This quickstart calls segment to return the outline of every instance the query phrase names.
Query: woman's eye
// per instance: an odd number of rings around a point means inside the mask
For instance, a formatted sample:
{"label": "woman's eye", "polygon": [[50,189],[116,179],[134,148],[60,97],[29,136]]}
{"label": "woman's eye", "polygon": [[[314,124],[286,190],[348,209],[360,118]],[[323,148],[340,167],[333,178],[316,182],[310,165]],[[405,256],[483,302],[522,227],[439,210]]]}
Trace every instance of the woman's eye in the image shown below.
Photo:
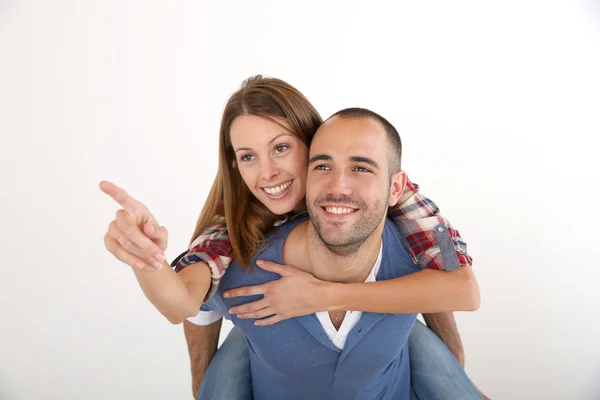
{"label": "woman's eye", "polygon": [[283,145],[277,145],[274,150],[275,150],[275,153],[281,153],[285,151],[290,147],[287,145],[281,144]]}
{"label": "woman's eye", "polygon": [[243,155],[240,159],[240,161],[245,162],[251,161],[253,160],[253,156],[248,154],[249,155]]}

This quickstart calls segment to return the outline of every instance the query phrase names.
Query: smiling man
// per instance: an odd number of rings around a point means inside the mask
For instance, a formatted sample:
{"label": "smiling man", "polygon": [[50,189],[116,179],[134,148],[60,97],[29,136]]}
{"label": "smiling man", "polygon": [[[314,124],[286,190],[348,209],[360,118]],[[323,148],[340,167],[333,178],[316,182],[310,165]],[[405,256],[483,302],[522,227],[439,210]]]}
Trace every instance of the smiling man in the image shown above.
{"label": "smiling man", "polygon": [[393,127],[383,118],[371,115],[365,110],[350,109],[339,112],[322,125],[311,146],[310,171],[307,186],[307,205],[313,226],[319,238],[331,252],[339,255],[354,254],[373,234],[386,214],[391,194],[397,198],[397,193],[401,193],[406,183],[406,175],[400,168],[401,146],[400,138]]}
{"label": "smiling man", "polygon": [[[318,129],[310,148],[306,203],[310,218],[298,217],[276,229],[269,238],[269,245],[253,257],[253,264],[260,266],[260,259],[295,266],[323,280],[349,283],[393,279],[422,270],[412,260],[402,237],[393,223],[386,218],[387,207],[396,203],[406,184],[406,175],[400,168],[401,146],[398,134],[391,124],[377,114],[364,109],[346,109],[335,114]],[[228,290],[242,286],[257,285],[277,279],[279,275],[266,271],[246,272],[234,261],[223,278],[217,292],[203,308],[228,316],[243,332],[249,344],[253,391],[257,399],[371,399],[415,399],[410,384],[409,351],[407,339],[417,314],[390,314],[330,311],[289,319],[267,327],[257,327],[252,319],[242,319],[228,313],[230,308],[261,298],[257,296],[226,298],[222,295]]]}

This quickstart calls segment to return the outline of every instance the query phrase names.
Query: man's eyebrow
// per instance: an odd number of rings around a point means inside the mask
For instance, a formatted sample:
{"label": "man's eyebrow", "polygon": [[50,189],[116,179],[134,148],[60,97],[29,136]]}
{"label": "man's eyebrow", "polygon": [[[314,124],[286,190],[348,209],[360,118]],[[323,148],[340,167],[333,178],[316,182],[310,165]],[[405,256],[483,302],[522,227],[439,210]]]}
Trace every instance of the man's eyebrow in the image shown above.
{"label": "man's eyebrow", "polygon": [[[372,159],[368,157],[360,156],[351,156],[348,158],[350,162],[365,163],[374,167],[375,168],[379,169],[378,163]],[[333,159],[330,155],[324,154],[318,154],[310,158],[309,165],[315,162],[320,161],[330,161]]]}
{"label": "man's eyebrow", "polygon": [[[269,146],[271,144],[279,138],[283,136],[294,136],[290,133],[285,132],[278,135],[272,139],[268,142]],[[252,151],[252,149],[247,147],[242,147],[244,148],[239,148],[234,150],[235,154],[236,153],[240,151]]]}
{"label": "man's eyebrow", "polygon": [[379,169],[379,166],[377,162],[370,158],[361,156],[351,156],[350,155],[349,160],[353,162],[364,163],[368,164],[378,169]]}
{"label": "man's eyebrow", "polygon": [[319,154],[314,156],[309,160],[309,165],[315,162],[320,161],[331,161],[332,159],[333,158],[329,155],[323,154]]}

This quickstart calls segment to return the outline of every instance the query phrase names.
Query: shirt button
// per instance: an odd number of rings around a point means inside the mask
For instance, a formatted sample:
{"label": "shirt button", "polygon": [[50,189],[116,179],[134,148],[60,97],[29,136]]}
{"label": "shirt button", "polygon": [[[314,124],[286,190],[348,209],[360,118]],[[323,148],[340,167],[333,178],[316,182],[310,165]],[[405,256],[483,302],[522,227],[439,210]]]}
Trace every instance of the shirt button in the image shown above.
{"label": "shirt button", "polygon": [[438,232],[443,232],[444,230],[444,228],[443,227],[439,227],[437,228]]}

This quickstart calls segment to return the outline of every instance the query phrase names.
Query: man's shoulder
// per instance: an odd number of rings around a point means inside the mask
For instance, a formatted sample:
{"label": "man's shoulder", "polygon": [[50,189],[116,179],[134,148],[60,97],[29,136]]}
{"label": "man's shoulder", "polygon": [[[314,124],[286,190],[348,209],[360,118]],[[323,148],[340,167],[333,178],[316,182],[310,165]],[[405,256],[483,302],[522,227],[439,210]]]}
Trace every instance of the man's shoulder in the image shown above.
{"label": "man's shoulder", "polygon": [[385,243],[386,239],[389,245],[404,247],[408,250],[408,247],[406,241],[402,235],[394,222],[390,218],[386,218],[384,228],[383,235],[384,245]]}
{"label": "man's shoulder", "polygon": [[386,221],[383,234],[383,250],[381,267],[383,274],[383,279],[389,279],[419,271],[420,269],[410,256],[408,245],[405,239],[391,219],[387,218]]}
{"label": "man's shoulder", "polygon": [[267,236],[266,240],[256,253],[251,257],[250,265],[244,267],[236,260],[232,261],[221,281],[218,289],[221,293],[232,288],[249,285],[256,285],[277,279],[281,276],[262,270],[256,265],[256,261],[260,259],[275,262],[279,264],[283,264],[282,254],[283,246],[291,232],[303,222],[307,219],[298,217],[272,229]]}

